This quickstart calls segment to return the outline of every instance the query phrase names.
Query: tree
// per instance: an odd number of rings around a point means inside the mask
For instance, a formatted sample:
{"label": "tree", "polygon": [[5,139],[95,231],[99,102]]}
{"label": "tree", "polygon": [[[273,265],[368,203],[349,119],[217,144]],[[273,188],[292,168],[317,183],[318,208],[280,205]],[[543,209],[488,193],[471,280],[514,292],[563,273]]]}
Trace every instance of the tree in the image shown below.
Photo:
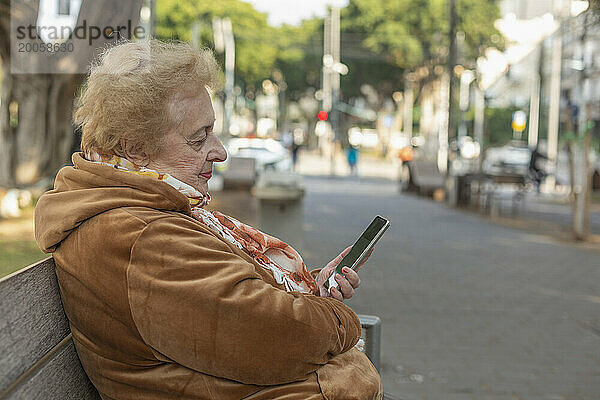
{"label": "tree", "polygon": [[[21,59],[25,66],[32,67],[51,63],[53,73],[11,74],[11,39],[10,23],[17,20],[26,25],[36,26],[38,11],[38,4],[34,2],[12,2],[12,9],[10,0],[0,0],[0,58],[2,69],[2,77],[0,119],[0,186],[30,185],[43,178],[53,176],[57,169],[69,161],[74,137],[71,112],[76,91],[85,76],[76,71],[85,71],[87,65],[108,40],[103,37],[93,42],[94,46],[81,46],[71,53],[53,54],[29,53],[26,58]],[[78,18],[77,27],[85,20],[88,26],[93,25],[101,27],[113,25],[118,22],[131,20],[133,25],[137,24],[142,0],[121,1],[117,0],[107,0],[102,2],[83,2]],[[39,39],[32,39],[31,43],[40,43]]]}
{"label": "tree", "polygon": [[[388,97],[403,85],[404,72],[421,67],[433,67],[444,63],[448,53],[448,13],[447,0],[398,0],[393,2],[384,0],[350,0],[349,5],[342,10],[342,60],[350,65],[350,73],[342,82],[342,89],[346,95],[357,95],[360,89],[359,84],[368,83],[375,87],[383,96]],[[503,45],[498,40],[501,35],[490,22],[498,19],[500,15],[496,0],[485,1],[475,0],[458,0],[457,5],[457,30],[464,33],[464,42],[459,50],[465,63],[473,63],[486,47]]]}
{"label": "tree", "polygon": [[157,2],[156,13],[156,33],[158,38],[192,41],[192,26],[195,22],[200,24],[200,42],[206,47],[214,47],[213,40],[212,21],[214,17],[228,17],[232,23],[236,49],[236,61],[235,68],[236,84],[241,83],[242,88],[251,87],[259,87],[261,81],[270,76],[277,55],[276,40],[276,29],[267,24],[266,15],[254,9],[250,4],[237,0],[223,0],[212,2],[197,0],[162,0]]}
{"label": "tree", "polygon": [[282,71],[287,85],[288,96],[292,99],[297,100],[305,93],[307,88],[319,88],[321,84],[321,68],[323,52],[323,19],[319,18],[305,20],[298,26],[284,25],[277,29],[276,41],[277,55],[275,62],[275,67]]}

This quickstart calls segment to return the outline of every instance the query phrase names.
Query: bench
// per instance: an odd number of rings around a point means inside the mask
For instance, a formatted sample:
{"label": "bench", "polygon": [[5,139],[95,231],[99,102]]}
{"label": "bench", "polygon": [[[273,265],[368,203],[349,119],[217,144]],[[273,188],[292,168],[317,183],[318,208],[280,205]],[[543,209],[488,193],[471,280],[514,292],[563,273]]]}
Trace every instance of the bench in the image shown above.
{"label": "bench", "polygon": [[461,197],[464,206],[471,202],[472,194],[476,204],[486,215],[495,216],[499,215],[502,204],[507,200],[511,201],[512,216],[515,217],[524,199],[527,186],[527,178],[520,174],[493,174],[480,173],[476,174],[468,174],[459,178],[458,182],[462,182]]}
{"label": "bench", "polygon": [[24,399],[99,400],[100,396],[89,380],[78,359],[60,297],[53,258],[48,259],[23,269],[0,280],[0,369],[0,400]]}
{"label": "bench", "polygon": [[[0,354],[0,400],[58,399],[63,400],[100,400],[100,396],[84,372],[76,352],[67,320],[60,297],[53,258],[49,258],[0,279]],[[360,315],[365,341],[365,352],[379,371],[381,320],[374,316]]]}
{"label": "bench", "polygon": [[436,190],[445,188],[445,177],[439,170],[436,162],[425,160],[415,160],[407,162],[408,174],[408,181],[405,185],[407,191],[415,191],[422,195],[432,195]]}

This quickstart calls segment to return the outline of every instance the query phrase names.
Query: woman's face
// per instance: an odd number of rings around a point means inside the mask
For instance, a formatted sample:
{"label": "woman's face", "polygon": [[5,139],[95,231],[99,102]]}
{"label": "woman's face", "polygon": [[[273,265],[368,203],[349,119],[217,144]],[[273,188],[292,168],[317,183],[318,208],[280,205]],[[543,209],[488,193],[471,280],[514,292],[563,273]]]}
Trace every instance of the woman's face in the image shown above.
{"label": "woman's face", "polygon": [[198,95],[176,100],[172,103],[171,109],[176,119],[180,118],[181,122],[165,136],[164,146],[161,152],[150,157],[150,161],[147,167],[162,173],[166,173],[198,190],[203,194],[208,193],[208,181],[211,177],[213,169],[213,162],[221,162],[227,158],[227,154],[221,142],[213,132],[215,119],[212,105],[208,92],[204,89]]}

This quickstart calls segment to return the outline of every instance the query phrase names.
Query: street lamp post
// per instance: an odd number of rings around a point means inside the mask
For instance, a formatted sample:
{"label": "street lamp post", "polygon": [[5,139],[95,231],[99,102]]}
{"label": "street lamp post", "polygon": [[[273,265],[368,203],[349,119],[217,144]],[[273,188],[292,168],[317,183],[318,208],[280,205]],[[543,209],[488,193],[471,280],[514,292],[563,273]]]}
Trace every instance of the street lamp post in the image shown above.
{"label": "street lamp post", "polygon": [[404,133],[408,138],[412,137],[413,114],[414,100],[413,87],[414,77],[414,73],[408,73],[405,77],[404,104],[403,128]]}
{"label": "street lamp post", "polygon": [[339,8],[332,7],[330,15],[325,18],[324,29],[324,38],[323,75],[323,108],[330,116],[331,125],[333,133],[330,144],[330,171],[331,175],[335,175],[335,161],[336,145],[339,141],[340,137],[339,132],[339,112],[337,105],[339,100],[340,82],[340,75],[346,75],[348,72],[348,67],[340,62],[340,15]]}
{"label": "street lamp post", "polygon": [[229,134],[229,130],[232,114],[233,116],[234,96],[233,92],[234,84],[235,50],[235,40],[233,34],[231,22],[229,18],[213,18],[213,29],[215,45],[215,49],[220,52],[225,52],[225,99],[223,129],[223,134],[226,138]]}
{"label": "street lamp post", "polygon": [[469,108],[470,98],[470,86],[475,78],[474,72],[470,70],[463,70],[460,77],[459,97],[460,123],[458,135],[459,139],[467,136],[467,123],[464,117]]}

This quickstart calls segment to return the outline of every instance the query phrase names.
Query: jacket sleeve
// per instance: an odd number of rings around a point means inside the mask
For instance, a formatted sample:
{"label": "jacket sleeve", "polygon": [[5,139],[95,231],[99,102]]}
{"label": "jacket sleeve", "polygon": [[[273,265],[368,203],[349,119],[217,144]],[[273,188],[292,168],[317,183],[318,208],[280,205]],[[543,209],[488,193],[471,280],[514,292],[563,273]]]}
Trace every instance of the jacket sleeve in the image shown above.
{"label": "jacket sleeve", "polygon": [[127,273],[128,294],[132,315],[140,334],[149,346],[177,363],[200,372],[249,384],[267,385],[278,384],[304,379],[331,358],[352,348],[360,338],[361,326],[356,314],[341,302],[334,299],[281,290],[262,280],[252,264],[237,255],[222,241],[193,221],[174,216],[156,220],[145,227],[133,247]]}

